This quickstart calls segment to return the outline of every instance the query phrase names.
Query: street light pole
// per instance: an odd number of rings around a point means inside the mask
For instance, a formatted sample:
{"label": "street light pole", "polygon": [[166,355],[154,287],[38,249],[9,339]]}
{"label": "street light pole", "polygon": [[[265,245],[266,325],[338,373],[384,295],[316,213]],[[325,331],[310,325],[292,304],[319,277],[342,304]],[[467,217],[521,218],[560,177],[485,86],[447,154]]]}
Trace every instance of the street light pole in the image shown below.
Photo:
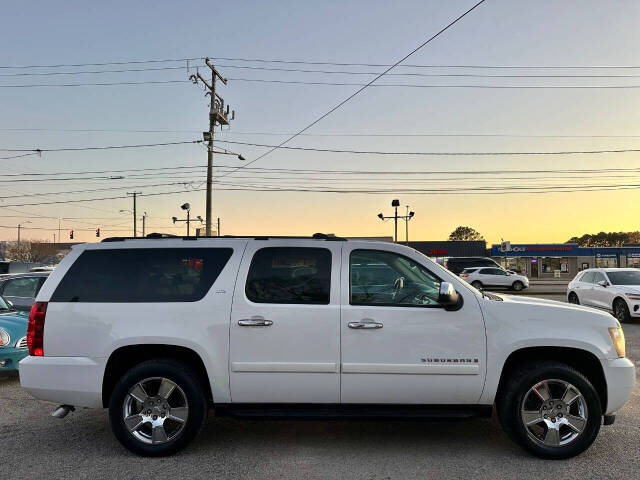
{"label": "street light pole", "polygon": [[[191,236],[190,235],[190,222],[192,221],[190,217],[190,203],[186,203],[181,206],[181,209],[185,210],[187,213],[187,218],[185,219],[178,219],[176,216],[172,217],[172,220],[174,224],[177,222],[186,222],[187,226],[187,237]],[[195,218],[202,223],[203,221],[202,217],[199,215]]]}
{"label": "street light pole", "polygon": [[407,214],[403,216],[398,214],[398,208],[400,204],[399,200],[396,199],[392,201],[392,207],[394,207],[394,216],[385,216],[381,213],[378,214],[378,218],[383,221],[390,219],[394,219],[394,230],[395,228],[394,242],[397,243],[398,241],[398,220],[401,219],[405,220],[407,222],[406,231],[406,242],[408,245],[408,222],[415,214],[415,212],[409,212],[409,206],[407,206]]}
{"label": "street light pole", "polygon": [[405,244],[408,245],[409,243],[408,231],[409,231],[408,227],[409,221],[408,223],[409,209],[409,205],[407,205],[406,208],[406,229]]}
{"label": "street light pole", "polygon": [[[398,234],[398,210],[399,202],[400,201],[394,200],[391,205],[395,205],[394,224],[395,224],[394,242],[397,243],[398,239],[397,240]],[[395,204],[397,201],[398,204],[396,204]]]}

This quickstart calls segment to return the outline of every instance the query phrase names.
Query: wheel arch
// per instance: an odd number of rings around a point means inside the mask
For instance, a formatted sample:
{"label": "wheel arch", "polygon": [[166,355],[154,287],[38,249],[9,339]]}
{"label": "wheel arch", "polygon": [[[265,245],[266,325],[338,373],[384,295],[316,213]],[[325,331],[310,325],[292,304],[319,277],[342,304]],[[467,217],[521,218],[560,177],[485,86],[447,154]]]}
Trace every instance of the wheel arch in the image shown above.
{"label": "wheel arch", "polygon": [[612,310],[613,312],[613,307],[617,301],[622,301],[627,307],[628,309],[628,305],[626,300],[621,294],[617,294],[614,298],[612,302]]}
{"label": "wheel arch", "polygon": [[514,351],[506,358],[501,371],[496,398],[500,398],[502,390],[505,386],[510,375],[520,366],[527,363],[543,360],[552,360],[567,364],[587,377],[594,387],[598,395],[603,413],[607,407],[607,383],[601,363],[593,353],[579,348],[552,346],[537,346],[535,347],[525,347]]}
{"label": "wheel arch", "polygon": [[118,380],[129,369],[140,363],[157,358],[169,358],[184,363],[192,369],[200,381],[207,401],[213,403],[213,398],[211,384],[204,362],[200,355],[192,349],[183,346],[164,344],[136,344],[119,347],[112,352],[106,364],[102,384],[102,401],[103,407],[108,407],[109,399]]}

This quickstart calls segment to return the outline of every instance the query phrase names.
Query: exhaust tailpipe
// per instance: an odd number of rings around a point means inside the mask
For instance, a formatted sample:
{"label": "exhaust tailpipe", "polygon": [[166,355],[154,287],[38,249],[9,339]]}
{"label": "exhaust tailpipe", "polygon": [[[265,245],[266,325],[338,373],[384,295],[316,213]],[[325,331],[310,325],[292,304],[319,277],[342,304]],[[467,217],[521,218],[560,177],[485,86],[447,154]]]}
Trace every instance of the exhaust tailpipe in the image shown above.
{"label": "exhaust tailpipe", "polygon": [[60,405],[59,407],[55,409],[51,415],[56,418],[61,419],[67,416],[70,412],[75,411],[75,407],[70,405]]}

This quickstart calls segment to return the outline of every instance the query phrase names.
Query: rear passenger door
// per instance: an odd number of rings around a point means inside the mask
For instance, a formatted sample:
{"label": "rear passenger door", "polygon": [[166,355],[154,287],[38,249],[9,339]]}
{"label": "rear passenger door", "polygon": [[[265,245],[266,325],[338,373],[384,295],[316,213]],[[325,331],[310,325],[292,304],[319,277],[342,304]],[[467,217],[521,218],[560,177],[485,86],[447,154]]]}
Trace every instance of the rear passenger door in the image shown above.
{"label": "rear passenger door", "polygon": [[283,240],[257,241],[249,242],[242,261],[234,294],[230,331],[230,385],[232,401],[236,403],[340,403],[340,269],[342,242],[299,241]]}
{"label": "rear passenger door", "polygon": [[485,275],[487,285],[505,287],[510,285],[510,280],[509,276],[506,271],[496,268],[486,268],[482,270]]}
{"label": "rear passenger door", "polygon": [[593,299],[594,291],[594,284],[595,272],[586,272],[581,278],[576,288],[579,300],[583,305],[590,306],[594,306],[594,297]]}

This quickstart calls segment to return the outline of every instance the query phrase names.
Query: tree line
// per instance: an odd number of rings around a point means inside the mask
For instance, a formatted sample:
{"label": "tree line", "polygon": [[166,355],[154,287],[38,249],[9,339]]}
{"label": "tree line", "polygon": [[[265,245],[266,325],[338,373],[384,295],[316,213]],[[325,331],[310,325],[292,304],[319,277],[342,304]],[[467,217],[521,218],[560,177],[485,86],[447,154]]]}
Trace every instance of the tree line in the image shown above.
{"label": "tree line", "polygon": [[585,234],[579,237],[575,236],[570,238],[566,243],[576,243],[582,247],[610,247],[621,246],[629,244],[640,244],[640,231],[634,231],[632,232],[601,232],[594,234]]}

